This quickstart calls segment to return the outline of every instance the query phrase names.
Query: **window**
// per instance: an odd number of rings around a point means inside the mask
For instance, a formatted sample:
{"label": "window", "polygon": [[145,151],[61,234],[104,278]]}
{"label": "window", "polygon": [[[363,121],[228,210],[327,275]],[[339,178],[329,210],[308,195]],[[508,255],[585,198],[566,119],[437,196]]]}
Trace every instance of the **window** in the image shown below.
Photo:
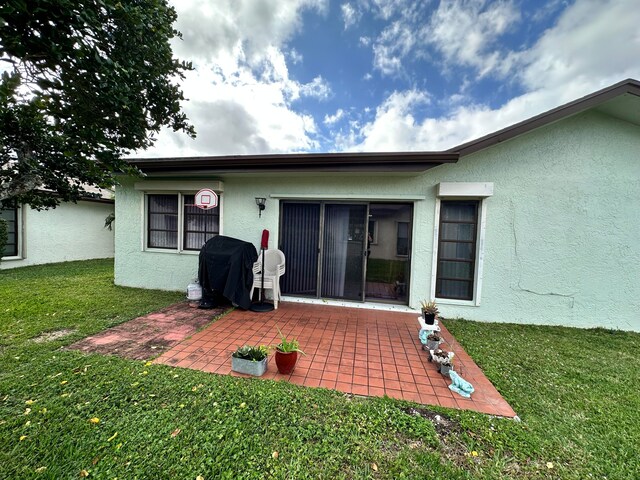
{"label": "window", "polygon": [[177,249],[178,229],[178,195],[148,195],[148,239],[147,246],[151,248],[160,248]]}
{"label": "window", "polygon": [[206,241],[219,233],[219,211],[218,207],[206,210],[199,208],[194,205],[195,199],[195,195],[184,195],[184,237],[183,244],[185,250],[199,250]]}
{"label": "window", "polygon": [[409,238],[409,222],[397,222],[397,231],[396,254],[398,256],[408,256]]}
{"label": "window", "polygon": [[474,291],[474,277],[475,273],[479,202],[478,200],[470,200],[458,201],[442,200],[440,207],[440,226],[439,230],[436,286],[435,297],[462,300],[472,300]]}
{"label": "window", "polygon": [[368,223],[369,245],[377,245],[378,243],[378,221],[376,220],[369,220]]}
{"label": "window", "polygon": [[199,251],[206,241],[219,233],[219,207],[207,210],[200,209],[194,205],[194,195],[172,194],[148,194],[147,199],[147,247],[174,250],[188,250]]}
{"label": "window", "polygon": [[8,233],[7,242],[4,249],[0,254],[3,257],[12,257],[18,255],[18,208],[14,207],[12,208],[0,209],[0,218],[6,221]]}

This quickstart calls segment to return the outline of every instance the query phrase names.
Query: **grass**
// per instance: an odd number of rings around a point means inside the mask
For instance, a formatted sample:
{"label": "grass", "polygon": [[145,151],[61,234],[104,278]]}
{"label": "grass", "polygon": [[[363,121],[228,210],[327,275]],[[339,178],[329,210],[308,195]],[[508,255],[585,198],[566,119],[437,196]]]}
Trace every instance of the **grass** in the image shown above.
{"label": "grass", "polygon": [[[425,407],[389,399],[356,399],[323,389],[310,389],[279,382],[236,378],[60,349],[78,339],[179,300],[181,294],[114,287],[111,261],[88,261],[0,271],[0,478],[77,478],[86,473],[91,478],[257,478],[296,479],[307,478],[445,478],[450,479],[545,478],[579,479],[588,478],[633,479],[640,477],[637,449],[640,442],[639,358],[640,334],[448,320],[447,325],[522,418],[522,423],[473,413]],[[75,332],[65,338],[39,343],[32,341],[43,334],[64,329]],[[603,350],[613,362],[607,366],[595,353]],[[444,423],[433,426],[434,410],[443,415]]]}
{"label": "grass", "polygon": [[367,262],[367,274],[366,272],[367,281],[374,282],[393,283],[404,278],[407,262],[406,260],[390,260],[369,258]]}

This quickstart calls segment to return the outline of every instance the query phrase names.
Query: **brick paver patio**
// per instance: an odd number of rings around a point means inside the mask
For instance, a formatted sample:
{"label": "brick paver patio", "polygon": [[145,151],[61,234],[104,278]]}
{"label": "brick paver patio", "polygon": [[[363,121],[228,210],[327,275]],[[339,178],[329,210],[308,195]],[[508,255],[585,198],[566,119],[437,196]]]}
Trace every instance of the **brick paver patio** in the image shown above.
{"label": "brick paver patio", "polygon": [[475,363],[441,324],[446,349],[455,351],[454,369],[476,388],[469,400],[448,389],[451,380],[437,372],[436,365],[429,362],[427,353],[421,350],[418,334],[417,314],[365,309],[291,303],[280,303],[277,310],[265,313],[236,310],[162,354],[154,362],[219,374],[241,375],[231,371],[231,354],[240,345],[277,344],[279,340],[276,324],[287,337],[296,337],[307,355],[299,357],[298,364],[291,375],[278,374],[273,354],[269,358],[268,370],[262,378],[288,381],[295,384],[311,387],[323,387],[357,395],[390,397],[452,408],[467,409],[500,416],[515,417],[515,413]]}
{"label": "brick paver patio", "polygon": [[180,303],[129,321],[83,339],[67,347],[68,349],[107,355],[115,355],[127,358],[141,360],[152,358],[178,344],[195,333],[210,322],[213,317],[222,313],[225,309],[205,310],[189,308],[187,303]]}

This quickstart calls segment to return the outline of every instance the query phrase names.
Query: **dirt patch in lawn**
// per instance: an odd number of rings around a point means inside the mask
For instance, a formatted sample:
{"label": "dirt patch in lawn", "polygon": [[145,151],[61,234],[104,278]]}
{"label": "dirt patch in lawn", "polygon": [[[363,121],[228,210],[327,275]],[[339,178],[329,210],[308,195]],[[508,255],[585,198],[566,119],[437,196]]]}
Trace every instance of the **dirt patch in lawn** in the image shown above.
{"label": "dirt patch in lawn", "polygon": [[441,446],[443,454],[451,461],[460,466],[466,465],[470,458],[466,446],[459,441],[458,438],[462,431],[459,423],[447,415],[442,413],[438,413],[426,408],[416,408],[411,407],[403,409],[406,413],[413,416],[420,416],[428,420],[433,424]]}
{"label": "dirt patch in lawn", "polygon": [[73,329],[63,329],[54,331],[45,332],[38,336],[31,338],[34,343],[43,343],[60,339],[65,337],[69,335],[77,333],[77,330]]}
{"label": "dirt patch in lawn", "polygon": [[155,357],[174,346],[195,333],[224,312],[224,308],[204,310],[191,307],[187,302],[183,302],[135,319],[86,338],[67,347],[67,349],[78,350],[88,353],[98,353],[108,355],[115,355],[130,359],[143,360]]}

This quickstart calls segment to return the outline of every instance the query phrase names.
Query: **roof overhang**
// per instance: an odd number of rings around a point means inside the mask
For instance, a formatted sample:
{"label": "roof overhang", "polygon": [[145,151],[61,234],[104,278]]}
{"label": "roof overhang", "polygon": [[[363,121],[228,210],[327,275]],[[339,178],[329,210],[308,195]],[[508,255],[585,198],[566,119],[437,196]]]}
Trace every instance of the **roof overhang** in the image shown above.
{"label": "roof overhang", "polygon": [[424,172],[439,165],[457,162],[460,157],[474,153],[531,131],[590,109],[640,126],[640,81],[628,79],[498,131],[442,152],[387,152],[365,153],[305,153],[250,155],[150,158],[132,158],[127,161],[149,176],[163,176],[184,175],[191,176],[235,174],[242,175],[273,173],[305,174],[318,172],[331,173],[363,173],[397,175],[408,175]]}
{"label": "roof overhang", "polygon": [[454,152],[397,152],[379,153],[306,153],[230,156],[181,157],[128,159],[129,163],[147,174],[165,174],[169,173],[182,174],[207,172],[220,174],[233,173],[262,173],[269,172],[278,173],[331,172],[335,173],[348,172],[377,173],[393,172],[420,173],[439,165],[457,162],[459,155]]}
{"label": "roof overhang", "polygon": [[628,79],[566,104],[558,107],[498,131],[455,147],[447,151],[459,153],[461,157],[503,142],[533,130],[588,110],[593,109],[601,112],[640,125],[640,82],[633,79]]}

